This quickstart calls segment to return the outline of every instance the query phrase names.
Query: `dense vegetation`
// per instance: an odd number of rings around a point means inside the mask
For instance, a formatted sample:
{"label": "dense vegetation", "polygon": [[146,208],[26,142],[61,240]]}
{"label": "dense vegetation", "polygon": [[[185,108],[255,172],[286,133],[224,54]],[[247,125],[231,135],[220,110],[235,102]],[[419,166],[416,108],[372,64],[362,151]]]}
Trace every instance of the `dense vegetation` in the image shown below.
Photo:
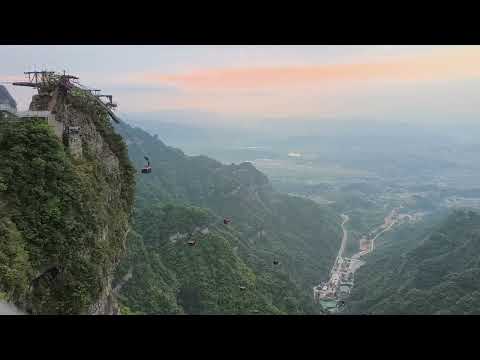
{"label": "dense vegetation", "polygon": [[430,223],[426,222],[423,226],[405,227],[390,240],[367,259],[368,263],[358,271],[348,310],[352,313],[395,314],[480,314],[480,284],[478,280],[480,273],[480,217],[478,213],[470,211],[456,211],[442,221]]}
{"label": "dense vegetation", "polygon": [[[188,157],[179,150],[166,146],[156,136],[152,136],[141,130],[123,124],[117,127],[129,146],[130,159],[140,168],[144,163],[144,156],[149,156],[153,169],[151,174],[138,176],[134,230],[129,238],[129,255],[122,264],[117,275],[117,284],[132,271],[132,276],[120,289],[120,299],[126,313],[193,313],[198,314],[243,313],[315,313],[319,311],[312,303],[312,286],[325,279],[332,264],[341,238],[338,217],[309,200],[279,194],[273,190],[267,178],[249,163],[225,165],[204,156]],[[170,237],[177,233],[192,234],[198,240],[195,246],[187,246],[188,237],[171,242]],[[194,231],[195,227],[208,228],[209,233],[205,235]],[[231,217],[233,221],[228,227],[222,223],[223,217]],[[278,266],[272,263],[278,259]]]}
{"label": "dense vegetation", "polygon": [[[122,234],[127,226],[131,206],[133,202],[133,189],[134,185],[133,170],[129,164],[126,148],[121,138],[115,135],[110,124],[99,117],[92,117],[97,131],[105,135],[103,139],[119,158],[122,181],[116,183],[105,174],[105,166],[86,146],[84,159],[73,160],[68,151],[46,123],[41,120],[20,122],[0,121],[0,292],[6,300],[16,303],[34,313],[61,314],[75,314],[87,312],[90,306],[97,301],[100,293],[104,290],[109,271],[114,268],[123,247]],[[120,187],[119,197],[112,196],[111,188]]]}

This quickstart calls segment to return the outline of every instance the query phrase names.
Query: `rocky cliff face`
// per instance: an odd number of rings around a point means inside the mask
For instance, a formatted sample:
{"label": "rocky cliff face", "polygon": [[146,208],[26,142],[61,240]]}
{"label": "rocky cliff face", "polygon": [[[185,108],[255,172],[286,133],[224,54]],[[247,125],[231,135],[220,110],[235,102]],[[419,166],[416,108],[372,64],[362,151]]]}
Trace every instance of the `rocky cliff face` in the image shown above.
{"label": "rocky cliff face", "polygon": [[[0,268],[0,290],[11,301],[35,314],[52,313],[95,314],[118,314],[118,310],[111,286],[114,271],[125,250],[125,243],[129,228],[129,219],[133,203],[134,181],[134,171],[129,162],[126,147],[121,137],[114,132],[107,114],[87,98],[78,94],[54,94],[35,95],[29,110],[50,111],[56,116],[53,127],[60,128],[64,134],[60,137],[52,131],[52,124],[45,124],[40,121],[30,121],[13,128],[6,125],[0,130],[0,150],[5,155],[0,162],[0,181],[6,184],[4,191],[0,191],[0,202],[4,204],[5,211],[0,213],[0,256],[2,258],[1,237],[11,242],[14,237],[24,250],[27,265],[17,268],[12,264],[8,272],[22,273],[22,278],[17,281],[7,281]],[[21,149],[20,156],[12,141],[23,126],[22,140],[30,143],[30,148]],[[40,197],[28,190],[29,182],[22,183],[22,179],[30,175]],[[42,169],[31,168],[35,162],[42,163]],[[40,171],[49,166],[53,167],[52,171]],[[37,142],[38,135],[45,139]],[[19,216],[6,216],[13,212]]]}

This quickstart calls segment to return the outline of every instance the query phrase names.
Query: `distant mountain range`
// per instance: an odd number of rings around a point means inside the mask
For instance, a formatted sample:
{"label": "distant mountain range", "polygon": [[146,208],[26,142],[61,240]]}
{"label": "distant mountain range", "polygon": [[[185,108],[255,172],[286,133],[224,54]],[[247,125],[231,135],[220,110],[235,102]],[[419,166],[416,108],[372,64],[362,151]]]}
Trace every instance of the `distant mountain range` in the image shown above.
{"label": "distant mountain range", "polygon": [[15,100],[10,94],[4,85],[0,85],[0,104],[8,105],[11,107],[15,109],[17,109],[17,104]]}

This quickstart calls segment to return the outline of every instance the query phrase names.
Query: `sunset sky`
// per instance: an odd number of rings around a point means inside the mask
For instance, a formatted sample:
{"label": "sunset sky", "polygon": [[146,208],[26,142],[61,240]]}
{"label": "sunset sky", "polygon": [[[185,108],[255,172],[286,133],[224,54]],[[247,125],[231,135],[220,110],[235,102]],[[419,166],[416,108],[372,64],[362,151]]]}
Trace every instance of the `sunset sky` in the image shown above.
{"label": "sunset sky", "polygon": [[[128,113],[173,110],[201,111],[217,114],[227,121],[237,121],[242,118],[252,120],[277,117],[294,119],[300,117],[316,120],[342,118],[411,119],[416,121],[455,120],[462,118],[475,119],[480,111],[480,46],[233,46],[0,46],[0,81],[22,80],[24,71],[36,69],[65,70],[79,76],[82,83],[114,95],[121,112]],[[31,92],[27,89],[9,88],[21,107],[26,107]]]}

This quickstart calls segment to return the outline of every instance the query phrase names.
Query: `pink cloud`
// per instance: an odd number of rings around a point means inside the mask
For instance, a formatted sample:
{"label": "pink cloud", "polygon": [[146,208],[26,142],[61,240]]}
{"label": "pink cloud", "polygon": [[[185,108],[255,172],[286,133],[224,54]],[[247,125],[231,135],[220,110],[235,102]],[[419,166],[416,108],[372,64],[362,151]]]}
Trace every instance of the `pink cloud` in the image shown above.
{"label": "pink cloud", "polygon": [[186,72],[175,74],[166,74],[151,72],[130,74],[126,80],[131,83],[144,84],[166,84],[178,87],[187,91],[250,91],[273,90],[278,91],[304,88],[306,89],[321,88],[326,85],[331,86],[353,85],[357,83],[401,81],[414,82],[477,77],[480,77],[480,47],[436,48],[429,53],[420,55],[412,55],[387,59],[377,58],[357,63],[308,66],[221,68]]}

